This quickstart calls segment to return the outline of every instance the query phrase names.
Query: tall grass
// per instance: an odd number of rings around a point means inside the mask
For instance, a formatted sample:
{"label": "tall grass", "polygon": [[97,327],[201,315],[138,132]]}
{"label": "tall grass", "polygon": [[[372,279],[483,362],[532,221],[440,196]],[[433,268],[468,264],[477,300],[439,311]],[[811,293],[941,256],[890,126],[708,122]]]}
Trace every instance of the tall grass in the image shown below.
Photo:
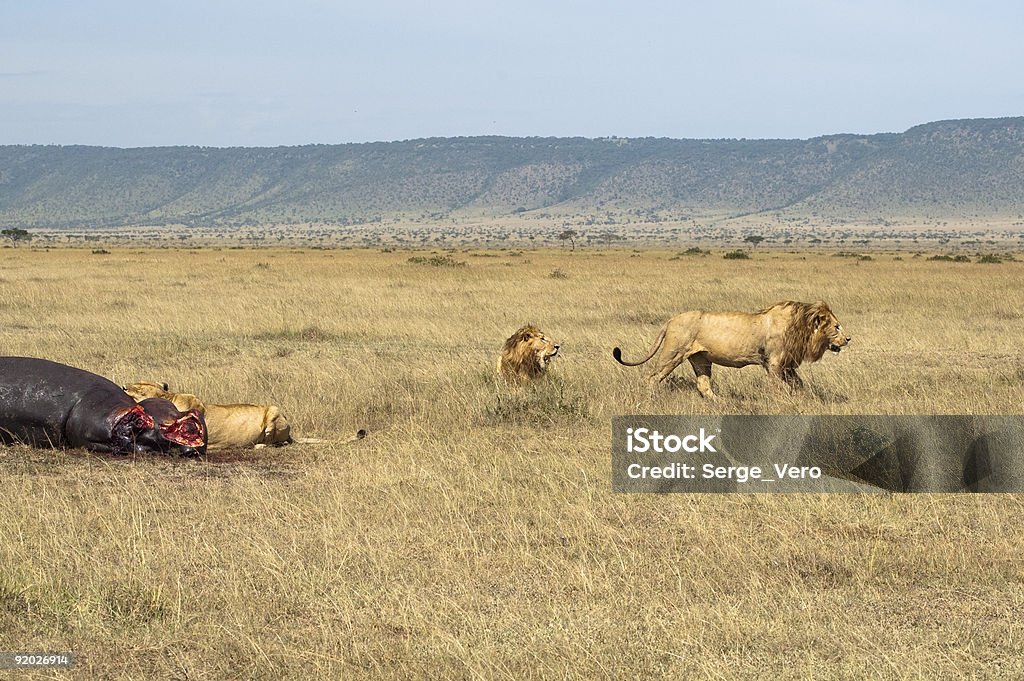
{"label": "tall grass", "polygon": [[[101,258],[79,250],[1,250],[0,259],[0,342],[6,354],[42,356],[86,368],[119,381],[160,380],[215,402],[273,402],[285,409],[298,435],[324,437],[326,443],[200,460],[126,459],[0,447],[0,650],[72,650],[80,659],[75,678],[171,678],[703,677],[718,678],[1014,678],[1024,675],[1020,496],[629,496],[610,493],[610,417],[624,413],[1022,413],[1020,307],[1024,284],[1020,262],[974,267],[873,253],[873,261],[761,250],[751,261],[674,257],[674,252],[492,252],[458,267],[416,267],[411,252],[242,250],[185,252],[114,249]],[[620,368],[609,355],[616,344],[634,356],[647,349],[665,318],[687,308],[755,310],[779,299],[827,299],[854,339],[848,350],[801,370],[808,390],[790,396],[758,369],[715,369],[716,404],[700,399],[686,368],[672,386],[651,393],[640,369]],[[505,337],[529,321],[563,343],[548,381],[511,391],[493,377],[493,362]],[[371,431],[363,442],[342,443],[358,427]]]}

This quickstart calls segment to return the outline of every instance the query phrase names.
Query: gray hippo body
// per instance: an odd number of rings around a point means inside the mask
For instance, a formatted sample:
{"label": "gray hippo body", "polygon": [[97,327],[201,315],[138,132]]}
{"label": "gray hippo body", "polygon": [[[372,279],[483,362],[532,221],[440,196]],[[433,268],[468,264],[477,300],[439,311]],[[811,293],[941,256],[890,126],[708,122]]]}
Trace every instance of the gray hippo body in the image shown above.
{"label": "gray hippo body", "polygon": [[18,357],[0,357],[0,443],[18,442],[38,447],[65,448],[85,448],[93,451],[122,454],[131,453],[173,453],[192,455],[206,452],[206,428],[201,416],[194,412],[180,413],[170,404],[139,405],[113,382],[84,370],[43,359]]}

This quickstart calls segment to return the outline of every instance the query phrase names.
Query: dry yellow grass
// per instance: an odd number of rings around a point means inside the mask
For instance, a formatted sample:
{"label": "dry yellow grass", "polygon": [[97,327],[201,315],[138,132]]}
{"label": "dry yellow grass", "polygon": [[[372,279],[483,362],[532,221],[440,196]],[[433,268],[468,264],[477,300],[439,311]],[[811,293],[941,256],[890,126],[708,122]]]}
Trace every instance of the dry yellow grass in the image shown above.
{"label": "dry yellow grass", "polygon": [[[0,447],[0,650],[72,650],[79,658],[74,678],[648,678],[1019,678],[1024,675],[1024,576],[1021,495],[864,495],[615,495],[610,492],[610,417],[622,413],[1022,413],[1024,266],[945,263],[881,254],[869,262],[820,254],[757,253],[751,262],[650,252],[455,252],[463,268],[408,263],[411,252],[250,250],[118,250],[103,256],[81,250],[0,250],[0,344],[4,354],[41,356],[82,367],[121,381],[160,380],[214,402],[253,401],[280,404],[298,435],[340,440],[365,427],[368,439],[245,453],[216,460],[116,459],[85,454]],[[650,395],[640,370],[616,366],[609,352],[617,344],[636,357],[668,316],[685,308],[754,309],[783,298],[828,301],[854,339],[850,349],[801,371],[809,390],[793,396],[777,391],[761,369],[715,370],[716,405],[699,398],[687,369],[678,388]],[[492,376],[495,355],[508,334],[531,321],[563,343],[551,379],[531,390],[508,393]]]}

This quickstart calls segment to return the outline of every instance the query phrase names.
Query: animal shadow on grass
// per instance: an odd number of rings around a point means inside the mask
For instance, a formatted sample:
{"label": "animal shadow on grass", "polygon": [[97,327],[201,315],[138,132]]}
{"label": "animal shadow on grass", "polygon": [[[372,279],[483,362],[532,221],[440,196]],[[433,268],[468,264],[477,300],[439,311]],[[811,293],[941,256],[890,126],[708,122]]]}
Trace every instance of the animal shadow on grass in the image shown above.
{"label": "animal shadow on grass", "polygon": [[[803,401],[808,401],[826,404],[844,404],[850,401],[848,395],[833,388],[816,383],[805,382],[802,388],[794,390],[779,382],[766,376],[761,376],[762,383],[754,382],[749,387],[739,388],[733,386],[713,385],[717,403],[726,403],[749,404],[762,402],[766,399],[786,403],[797,403]],[[656,390],[663,390],[670,393],[689,393],[699,395],[695,380],[673,373],[664,380]]]}
{"label": "animal shadow on grass", "polygon": [[839,404],[844,404],[849,402],[848,395],[833,388],[816,383],[812,384],[805,383],[803,391],[797,394],[812,398],[822,403]]}
{"label": "animal shadow on grass", "polygon": [[182,478],[229,478],[242,474],[271,478],[294,478],[302,475],[302,470],[296,458],[285,459],[262,450],[219,450],[195,457],[187,457],[159,454],[123,455],[93,452],[82,449],[51,450],[15,445],[0,447],[0,461],[12,471],[37,476],[62,476],[72,469],[103,469],[114,470],[118,466],[138,467],[139,471],[148,471],[161,477]]}
{"label": "animal shadow on grass", "polygon": [[674,373],[667,377],[655,388],[665,390],[672,392],[683,391],[690,391],[697,392],[696,384],[694,380],[689,380]]}
{"label": "animal shadow on grass", "polygon": [[192,459],[185,470],[193,476],[201,478],[231,478],[243,474],[263,478],[290,479],[300,477],[303,473],[295,458],[282,458],[281,453],[268,448],[259,450],[247,449],[232,449],[208,451],[204,456]]}

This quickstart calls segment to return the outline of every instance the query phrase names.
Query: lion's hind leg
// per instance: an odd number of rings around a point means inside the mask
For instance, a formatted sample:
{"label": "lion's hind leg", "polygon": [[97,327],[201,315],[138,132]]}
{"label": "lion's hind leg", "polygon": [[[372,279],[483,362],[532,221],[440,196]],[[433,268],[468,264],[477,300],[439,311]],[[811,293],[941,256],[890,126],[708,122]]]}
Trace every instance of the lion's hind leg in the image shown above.
{"label": "lion's hind leg", "polygon": [[703,397],[709,399],[715,399],[716,396],[711,387],[712,363],[706,352],[701,352],[690,356],[688,359],[694,371],[696,378],[696,383],[698,390]]}
{"label": "lion's hind leg", "polygon": [[650,374],[650,381],[652,388],[656,387],[670,375],[682,362],[686,358],[680,353],[663,353],[659,360],[656,370]]}

